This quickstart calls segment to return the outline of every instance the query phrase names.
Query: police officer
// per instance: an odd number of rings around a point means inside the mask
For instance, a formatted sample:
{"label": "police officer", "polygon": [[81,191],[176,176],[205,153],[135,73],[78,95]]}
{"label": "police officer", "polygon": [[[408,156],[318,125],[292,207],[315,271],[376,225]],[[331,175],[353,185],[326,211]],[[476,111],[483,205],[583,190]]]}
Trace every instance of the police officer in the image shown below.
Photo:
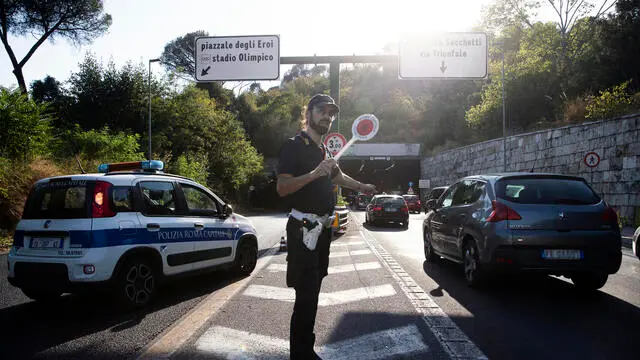
{"label": "police officer", "polygon": [[328,225],[334,212],[335,200],[334,185],[339,185],[362,192],[375,192],[375,186],[361,183],[342,173],[336,162],[323,144],[322,137],[328,132],[339,108],[332,97],[322,94],[317,94],[311,98],[304,113],[303,128],[296,136],[287,140],[281,149],[278,167],[277,190],[279,195],[286,198],[291,211],[286,230],[288,250],[287,263],[287,286],[295,288],[296,296],[290,327],[290,359],[320,359],[313,349],[315,339],[314,328],[321,282],[327,274],[331,236],[331,229]]}

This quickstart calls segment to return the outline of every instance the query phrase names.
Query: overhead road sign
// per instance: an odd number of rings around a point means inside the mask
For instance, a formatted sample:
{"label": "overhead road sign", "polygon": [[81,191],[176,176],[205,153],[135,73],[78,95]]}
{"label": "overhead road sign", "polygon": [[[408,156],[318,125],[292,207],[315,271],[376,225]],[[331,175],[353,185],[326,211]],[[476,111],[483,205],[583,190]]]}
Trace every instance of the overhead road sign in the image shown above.
{"label": "overhead road sign", "polygon": [[195,79],[200,82],[223,81],[266,80],[275,80],[279,79],[280,63],[279,35],[256,35],[254,36],[231,36],[209,37],[198,37],[195,41]]}
{"label": "overhead road sign", "polygon": [[485,79],[488,74],[488,60],[487,37],[485,33],[477,32],[459,32],[455,33],[441,33],[404,39],[399,42],[399,79],[405,79]]}

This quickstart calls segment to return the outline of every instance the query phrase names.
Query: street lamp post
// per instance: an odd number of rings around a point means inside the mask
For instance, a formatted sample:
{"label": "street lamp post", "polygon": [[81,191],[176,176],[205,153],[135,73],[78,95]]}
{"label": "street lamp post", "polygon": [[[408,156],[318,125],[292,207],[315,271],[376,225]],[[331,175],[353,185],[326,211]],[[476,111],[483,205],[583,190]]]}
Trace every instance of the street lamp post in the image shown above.
{"label": "street lamp post", "polygon": [[493,44],[501,46],[502,51],[501,54],[502,67],[501,72],[501,80],[502,102],[502,135],[503,139],[502,143],[503,151],[503,171],[506,172],[506,120],[505,97],[505,88],[504,84],[505,74],[505,67],[504,54],[505,56],[504,42],[496,42]]}
{"label": "street lamp post", "polygon": [[503,121],[502,119],[503,135],[503,171],[506,172],[506,121],[505,98],[505,91],[504,82],[505,74],[504,51],[504,44],[502,50],[502,87],[501,85],[502,91],[502,115]]}
{"label": "street lamp post", "polygon": [[148,160],[151,160],[152,154],[152,143],[151,136],[152,132],[151,121],[151,63],[154,62],[158,62],[162,61],[158,58],[154,58],[156,59],[149,59],[149,63],[148,84],[148,107],[149,105],[148,112]]}

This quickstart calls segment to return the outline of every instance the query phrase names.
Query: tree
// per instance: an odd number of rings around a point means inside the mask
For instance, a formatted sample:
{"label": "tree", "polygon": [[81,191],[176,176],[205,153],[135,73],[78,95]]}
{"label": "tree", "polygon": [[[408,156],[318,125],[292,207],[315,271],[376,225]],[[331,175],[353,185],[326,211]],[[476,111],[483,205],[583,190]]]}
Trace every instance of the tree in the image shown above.
{"label": "tree", "polygon": [[48,119],[43,116],[44,112],[44,105],[38,104],[26,95],[17,90],[12,91],[0,87],[0,157],[5,157],[11,159],[20,159],[25,158],[29,155],[44,154],[48,149],[48,145],[50,138],[50,127]]}
{"label": "tree", "polygon": [[167,43],[161,56],[162,63],[167,70],[175,72],[180,77],[186,80],[195,81],[195,42],[196,38],[209,35],[207,31],[199,30],[197,31],[188,33]]}
{"label": "tree", "polygon": [[[13,72],[23,93],[28,92],[22,69],[38,48],[47,40],[53,41],[57,38],[64,38],[73,44],[80,45],[89,43],[106,32],[112,22],[111,15],[103,13],[103,0],[87,0],[83,1],[71,0],[58,0],[54,1],[42,0],[3,0],[0,4],[0,38],[13,66]],[[18,60],[9,42],[8,34],[23,35],[28,33],[33,35],[36,41],[22,59]]]}

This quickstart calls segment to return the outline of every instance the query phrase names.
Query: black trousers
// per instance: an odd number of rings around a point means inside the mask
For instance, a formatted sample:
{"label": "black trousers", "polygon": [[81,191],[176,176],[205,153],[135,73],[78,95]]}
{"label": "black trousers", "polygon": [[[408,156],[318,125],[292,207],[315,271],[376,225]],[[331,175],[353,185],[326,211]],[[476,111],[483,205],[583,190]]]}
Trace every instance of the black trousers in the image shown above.
{"label": "black trousers", "polygon": [[316,358],[313,348],[315,341],[314,329],[321,283],[323,279],[327,274],[329,259],[329,250],[331,238],[331,228],[324,228],[320,236],[315,250],[311,251],[302,243],[302,222],[290,217],[287,226],[287,245],[288,249],[287,262],[287,286],[295,288],[296,296],[290,327],[290,359],[312,359]]}

